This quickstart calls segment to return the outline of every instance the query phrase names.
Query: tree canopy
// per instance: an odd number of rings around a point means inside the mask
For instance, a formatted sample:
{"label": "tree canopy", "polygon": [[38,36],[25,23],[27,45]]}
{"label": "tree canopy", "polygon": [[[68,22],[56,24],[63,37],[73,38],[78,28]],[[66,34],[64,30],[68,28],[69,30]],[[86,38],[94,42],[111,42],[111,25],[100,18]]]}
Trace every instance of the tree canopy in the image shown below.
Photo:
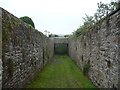
{"label": "tree canopy", "polygon": [[19,18],[25,22],[25,23],[29,24],[33,27],[35,28],[35,27],[34,23],[30,17],[26,16],[22,17]]}
{"label": "tree canopy", "polygon": [[83,25],[82,25],[74,32],[73,33],[73,37],[77,37],[81,35],[85,35],[85,30],[86,30],[92,27],[97,23],[99,22],[97,21],[99,21],[106,17],[106,21],[108,17],[108,14],[112,12],[118,8],[119,8],[119,4],[120,2],[112,1],[114,2],[108,3],[110,4],[105,4],[101,2],[97,4],[98,6],[96,13],[94,13],[94,16],[90,16],[86,14],[85,15],[87,16],[83,17]]}

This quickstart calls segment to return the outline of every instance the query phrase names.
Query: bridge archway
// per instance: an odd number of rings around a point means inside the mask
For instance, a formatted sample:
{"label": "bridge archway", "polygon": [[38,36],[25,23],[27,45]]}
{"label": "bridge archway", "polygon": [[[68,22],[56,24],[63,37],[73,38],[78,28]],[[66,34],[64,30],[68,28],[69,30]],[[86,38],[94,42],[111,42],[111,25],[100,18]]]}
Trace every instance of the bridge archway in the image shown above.
{"label": "bridge archway", "polygon": [[66,43],[56,43],[58,44],[54,44],[54,54],[68,54],[68,44]]}
{"label": "bridge archway", "polygon": [[68,54],[68,38],[66,37],[55,37],[54,40],[54,54]]}

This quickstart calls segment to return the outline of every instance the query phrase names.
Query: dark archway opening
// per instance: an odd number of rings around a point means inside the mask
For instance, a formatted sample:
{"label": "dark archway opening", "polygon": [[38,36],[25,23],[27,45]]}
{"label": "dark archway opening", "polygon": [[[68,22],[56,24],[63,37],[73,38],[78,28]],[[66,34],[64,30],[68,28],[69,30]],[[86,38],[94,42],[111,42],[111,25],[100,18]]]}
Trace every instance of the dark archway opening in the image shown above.
{"label": "dark archway opening", "polygon": [[68,44],[64,43],[56,43],[58,44],[54,44],[54,54],[59,54],[60,55],[64,54],[68,54]]}

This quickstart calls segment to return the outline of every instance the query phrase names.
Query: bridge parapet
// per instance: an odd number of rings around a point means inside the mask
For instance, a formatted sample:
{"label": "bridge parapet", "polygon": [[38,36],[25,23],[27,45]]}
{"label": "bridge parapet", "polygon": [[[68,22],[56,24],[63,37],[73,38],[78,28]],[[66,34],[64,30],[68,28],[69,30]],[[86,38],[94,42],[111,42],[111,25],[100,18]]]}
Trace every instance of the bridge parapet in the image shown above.
{"label": "bridge parapet", "polygon": [[62,43],[60,44],[64,43],[62,44],[68,44],[68,37],[54,37],[54,42],[55,44]]}

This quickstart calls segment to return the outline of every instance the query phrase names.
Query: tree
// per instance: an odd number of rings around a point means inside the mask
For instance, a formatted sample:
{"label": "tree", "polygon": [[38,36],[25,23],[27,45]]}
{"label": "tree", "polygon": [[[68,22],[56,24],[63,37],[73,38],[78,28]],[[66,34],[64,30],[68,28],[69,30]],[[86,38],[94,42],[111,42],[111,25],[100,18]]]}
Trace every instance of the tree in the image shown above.
{"label": "tree", "polygon": [[83,24],[83,25],[78,28],[74,33],[73,31],[73,36],[77,37],[81,35],[85,35],[85,30],[88,30],[95,25],[96,25],[96,22],[97,24],[99,20],[101,20],[106,17],[106,19],[109,14],[110,13],[117,9],[118,8],[119,8],[120,1],[118,2],[114,1],[109,4],[105,4],[101,2],[99,4],[98,2],[98,7],[97,12],[93,15],[95,16],[89,16],[86,14],[85,13],[86,17],[83,17],[83,21],[84,19]]}
{"label": "tree", "polygon": [[57,35],[55,35],[55,37],[60,37]]}
{"label": "tree", "polygon": [[23,16],[25,17],[21,17],[19,18],[25,22],[25,23],[29,24],[33,27],[35,28],[34,21],[33,23],[32,19],[27,16]]}
{"label": "tree", "polygon": [[90,16],[86,14],[85,13],[86,17],[83,17],[84,22],[84,26],[87,28],[92,27],[94,24],[93,16]]}
{"label": "tree", "polygon": [[108,14],[112,12],[118,8],[119,4],[117,1],[114,1],[108,4],[105,4],[101,2],[99,4],[98,2],[98,7],[97,11],[94,15],[94,18],[96,22],[107,16],[108,16]]}
{"label": "tree", "polygon": [[118,8],[119,8],[120,4],[120,0],[119,2],[115,1],[117,2],[111,2],[109,5],[110,11],[112,12]]}

